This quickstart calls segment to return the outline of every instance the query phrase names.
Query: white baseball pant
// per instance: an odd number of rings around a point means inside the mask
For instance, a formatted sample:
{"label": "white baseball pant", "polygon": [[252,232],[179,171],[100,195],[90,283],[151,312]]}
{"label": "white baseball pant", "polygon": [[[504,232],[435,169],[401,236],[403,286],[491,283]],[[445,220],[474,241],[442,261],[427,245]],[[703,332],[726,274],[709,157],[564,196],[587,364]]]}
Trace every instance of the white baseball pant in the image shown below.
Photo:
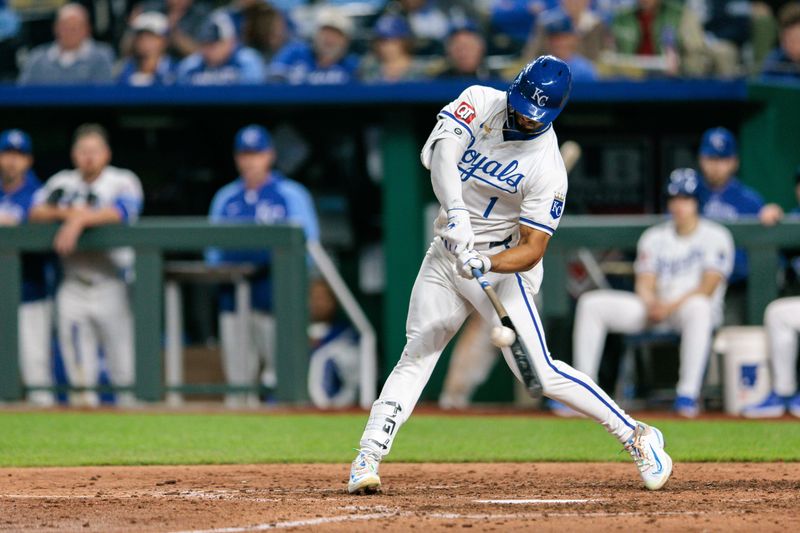
{"label": "white baseball pant", "polygon": [[[59,341],[67,375],[71,385],[78,387],[93,387],[98,385],[100,368],[99,348],[104,350],[111,383],[115,386],[128,387],[133,386],[135,367],[132,318],[126,284],[121,280],[109,278],[88,284],[80,280],[68,277],[61,283],[56,296],[56,303]],[[99,404],[99,398],[96,392],[87,391],[82,393],[70,393],[70,404],[94,406]],[[116,395],[118,404],[124,406],[134,403],[133,393],[121,392]]]}
{"label": "white baseball pant", "polygon": [[664,321],[657,324],[648,324],[645,305],[635,293],[615,290],[596,290],[583,294],[578,301],[573,332],[573,365],[596,381],[606,337],[609,332],[631,334],[643,332],[650,327],[681,332],[679,375],[677,390],[678,395],[699,398],[710,351],[713,328],[711,299],[697,294],[686,300],[681,307]]}
{"label": "white baseball pant", "polygon": [[[52,329],[52,302],[48,299],[42,299],[21,304],[18,311],[20,368],[23,382],[26,387],[44,387],[53,385],[53,379],[51,351]],[[50,406],[55,404],[55,395],[50,391],[39,390],[27,392],[27,400],[31,403],[38,406]]]}
{"label": "white baseball pant", "polygon": [[[277,383],[275,364],[275,322],[273,317],[263,312],[251,311],[242,324],[235,312],[223,312],[219,314],[220,333],[223,352],[223,367],[228,385],[240,386],[257,386],[260,378],[261,384],[267,387],[275,387]],[[229,393],[225,399],[226,406],[234,408],[238,407],[257,406],[259,402],[258,393]],[[263,363],[263,370],[260,374],[260,368]]]}
{"label": "white baseball pant", "polygon": [[[463,279],[455,271],[454,260],[437,238],[428,250],[412,291],[406,328],[407,343],[398,362],[385,383],[378,400],[374,403],[360,444],[362,448],[384,456],[389,453],[398,429],[410,416],[444,348],[474,308],[484,319],[496,325],[500,323],[493,308],[477,281]],[[600,423],[621,442],[626,442],[635,427],[635,421],[616,405],[613,400],[586,376],[560,361],[552,359],[545,343],[543,327],[534,304],[534,293],[527,279],[521,274],[499,274],[490,272],[487,277],[503,302],[542,383],[544,394],[567,405]],[[502,354],[517,379],[521,378],[510,350],[505,348]],[[488,252],[497,253],[500,248]]]}
{"label": "white baseball pant", "polygon": [[775,393],[781,396],[793,396],[797,391],[797,378],[796,365],[798,353],[798,336],[800,332],[800,297],[788,297],[776,300],[769,304],[765,311],[764,323],[767,333],[773,380],[773,386]]}

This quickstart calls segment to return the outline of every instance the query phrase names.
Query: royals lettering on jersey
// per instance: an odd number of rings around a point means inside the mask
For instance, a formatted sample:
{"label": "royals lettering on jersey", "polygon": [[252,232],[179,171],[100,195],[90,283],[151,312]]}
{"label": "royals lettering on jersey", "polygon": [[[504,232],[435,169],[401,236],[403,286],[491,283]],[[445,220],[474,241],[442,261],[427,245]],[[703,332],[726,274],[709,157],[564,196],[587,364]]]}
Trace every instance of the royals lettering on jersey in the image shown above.
{"label": "royals lettering on jersey", "polygon": [[678,235],[672,222],[666,222],[652,227],[645,231],[638,242],[635,269],[637,274],[649,272],[655,274],[657,278],[656,288],[659,298],[668,301],[674,301],[698,287],[704,274],[709,271],[718,272],[723,279],[713,296],[715,319],[721,319],[726,280],[733,268],[734,248],[732,236],[726,228],[712,221],[701,219],[695,231],[689,235]]}
{"label": "royals lettering on jersey", "polygon": [[462,182],[474,177],[492,186],[513,194],[517,192],[518,185],[524,177],[523,173],[515,172],[519,168],[519,163],[516,159],[506,163],[490,159],[477,150],[471,148],[476,141],[473,137],[468,148],[464,151],[459,166]]}
{"label": "royals lettering on jersey", "polygon": [[[503,242],[509,235],[513,246],[519,238],[519,226],[524,225],[552,236],[562,218],[566,200],[567,178],[556,135],[552,127],[548,127],[541,134],[525,140],[505,140],[503,135],[506,119],[506,93],[488,87],[472,86],[440,111],[437,122],[421,152],[421,161],[429,169],[435,142],[444,138],[456,140],[463,149],[457,165],[462,184],[462,198],[469,213],[477,250],[486,249],[491,242]],[[529,277],[536,291],[541,280],[541,265],[536,266]],[[446,214],[441,209],[434,226],[438,233],[447,221]]]}

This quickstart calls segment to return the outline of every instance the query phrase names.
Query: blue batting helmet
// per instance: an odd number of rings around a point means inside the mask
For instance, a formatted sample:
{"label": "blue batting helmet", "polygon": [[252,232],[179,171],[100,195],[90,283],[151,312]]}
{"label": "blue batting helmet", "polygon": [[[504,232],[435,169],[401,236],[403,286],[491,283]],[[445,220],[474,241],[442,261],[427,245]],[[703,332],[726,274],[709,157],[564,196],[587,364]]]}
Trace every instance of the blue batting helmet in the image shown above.
{"label": "blue batting helmet", "polygon": [[[569,97],[572,85],[572,80],[570,68],[564,61],[553,56],[545,55],[538,58],[524,67],[512,83],[507,91],[507,100],[511,111],[515,111],[528,118],[546,124],[550,123],[555,120],[566,104]],[[513,113],[509,113],[509,120],[513,121]]]}
{"label": "blue batting helmet", "polygon": [[680,196],[696,198],[700,179],[696,171],[691,168],[679,168],[672,171],[669,177],[666,193],[669,198]]}

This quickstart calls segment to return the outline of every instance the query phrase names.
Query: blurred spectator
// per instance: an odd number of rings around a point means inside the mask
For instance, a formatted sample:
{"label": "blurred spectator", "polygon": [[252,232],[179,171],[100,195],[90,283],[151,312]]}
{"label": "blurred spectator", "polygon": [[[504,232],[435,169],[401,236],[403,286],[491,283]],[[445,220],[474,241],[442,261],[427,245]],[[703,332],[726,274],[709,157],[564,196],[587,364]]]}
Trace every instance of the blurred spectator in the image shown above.
{"label": "blurred spectator", "polygon": [[731,77],[740,73],[740,48],[749,42],[751,34],[753,10],[749,1],[745,0],[688,0],[687,4],[697,16],[705,31],[705,38],[713,63],[713,72],[718,75],[726,77]]}
{"label": "blurred spectator", "polygon": [[[777,204],[766,204],[760,194],[753,189],[741,183],[736,177],[739,165],[738,153],[736,140],[731,131],[721,127],[708,129],[702,136],[699,152],[699,163],[703,178],[698,189],[698,197],[702,214],[710,219],[721,221],[730,221],[749,216],[756,217],[765,225],[773,225],[779,221],[782,215],[782,209]],[[742,281],[747,277],[747,258],[744,250],[737,248],[735,265],[730,278],[731,283]]]}
{"label": "blurred spectator", "polygon": [[762,70],[762,77],[770,79],[800,79],[800,2],[793,2],[784,6],[779,13],[778,19],[780,31],[780,46],[769,54],[764,63]]}
{"label": "blurred spectator", "polygon": [[226,12],[219,10],[211,14],[198,35],[198,40],[201,44],[198,52],[182,60],[178,66],[177,80],[179,84],[202,85],[242,85],[263,83],[266,78],[265,64],[257,51],[239,44],[231,18]]}
{"label": "blurred spectator", "polygon": [[535,25],[538,15],[552,6],[554,0],[490,0],[490,28],[489,37],[492,49],[500,52],[515,53],[527,41],[532,29]]}
{"label": "blurred spectator", "polygon": [[55,42],[37,47],[30,53],[18,80],[20,84],[57,84],[106,83],[111,81],[114,56],[112,49],[107,44],[95,42],[91,37],[91,30],[88,14],[85,8],[79,4],[71,3],[60,8],[54,26]]}
{"label": "blurred spectator", "polygon": [[133,45],[132,56],[122,64],[118,78],[120,84],[135,86],[170,85],[175,82],[175,65],[172,59],[166,54],[168,26],[167,17],[158,12],[144,12],[137,16],[131,24],[131,29],[135,34]]}
{"label": "blurred spectator", "polygon": [[[130,275],[134,259],[133,250],[128,248],[99,251],[77,251],[78,241],[84,230],[91,227],[131,223],[136,221],[142,209],[143,195],[140,181],[133,172],[111,166],[111,151],[105,129],[95,124],[84,124],[76,130],[71,154],[75,169],[61,171],[51,177],[35,195],[29,220],[40,223],[61,223],[54,240],[54,249],[61,257],[64,277],[56,296],[59,344],[70,385],[74,387],[97,387],[99,378],[101,349],[105,357],[112,385],[119,387],[132,387],[134,383],[134,359],[133,326],[126,280]],[[90,391],[71,393],[70,402],[76,405],[96,406],[100,402],[97,393]],[[117,395],[118,405],[130,405],[135,401],[131,392],[121,392]]]}
{"label": "blurred spectator", "polygon": [[269,61],[288,43],[292,33],[284,14],[269,3],[264,0],[239,0],[231,3],[230,11],[242,44],[256,50],[261,53],[265,60]]}
{"label": "blurred spectator", "polygon": [[21,45],[19,37],[21,24],[20,19],[16,12],[7,5],[7,0],[0,0],[0,81],[12,80],[16,78],[16,50]]}
{"label": "blurred spectator", "polygon": [[308,385],[309,395],[314,405],[319,408],[340,408],[354,405],[358,397],[359,389],[359,356],[358,335],[352,327],[338,316],[338,306],[332,290],[324,280],[316,279],[310,283],[309,291],[311,324],[309,328],[312,351],[309,366]]}
{"label": "blurred spectator", "polygon": [[545,11],[538,17],[536,25],[531,28],[530,38],[523,53],[523,58],[528,61],[548,52],[546,26],[564,24],[560,21],[565,17],[571,22],[572,31],[576,37],[577,46],[576,53],[593,61],[597,60],[602,52],[610,47],[612,39],[608,29],[601,16],[590,8],[591,0],[560,0],[558,7]]}
{"label": "blurred spectator", "polygon": [[[234,157],[240,177],[219,190],[212,201],[209,218],[212,223],[295,224],[304,227],[307,240],[319,241],[319,230],[316,212],[310,195],[304,186],[285,177],[273,168],[276,155],[269,132],[261,126],[251,125],[239,130],[234,139]],[[219,315],[224,367],[227,381],[231,385],[256,387],[260,384],[273,390],[277,382],[275,366],[275,324],[272,316],[273,286],[268,273],[272,255],[266,250],[240,251],[211,249],[206,252],[206,262],[211,265],[236,264],[253,264],[259,271],[251,280],[251,306],[250,323],[246,325],[246,336],[242,337],[235,312],[236,307],[234,287],[224,286],[220,292]],[[253,394],[228,394],[225,403],[230,407],[244,407],[258,402]]]}
{"label": "blurred spectator", "polygon": [[[53,382],[51,366],[51,303],[47,297],[44,258],[40,255],[25,254],[22,261],[22,284],[21,305],[19,309],[19,356],[23,384],[27,387],[38,386],[52,386]],[[12,129],[0,133],[0,226],[13,226],[26,223],[34,194],[42,186],[32,169],[32,144],[28,135],[19,129]],[[56,402],[52,391],[37,390],[27,392],[27,401],[37,406],[51,406]]]}
{"label": "blurred spectator", "polygon": [[699,180],[694,169],[673,170],[667,188],[667,209],[671,216],[670,220],[648,228],[638,240],[635,267],[635,293],[605,289],[586,292],[578,298],[573,335],[573,365],[596,381],[607,333],[637,334],[650,329],[662,331],[677,331],[681,333],[679,372],[675,410],[682,416],[695,417],[699,410],[698,401],[711,348],[713,329],[722,323],[726,280],[732,269],[734,249],[732,235],[724,226],[703,218],[699,212],[697,196]]}
{"label": "blurred spectator", "polygon": [[439,54],[442,50],[442,44],[454,25],[462,25],[469,20],[477,20],[478,14],[469,2],[457,0],[393,0],[384,8],[384,13],[404,17],[408,23],[414,38],[414,50],[417,55]]}
{"label": "blurred spectator", "polygon": [[411,40],[411,31],[405,19],[391,15],[385,15],[376,22],[374,33],[372,53],[364,58],[359,68],[361,80],[367,82],[394,82],[414,80],[425,77],[424,68],[416,62],[411,52],[413,47]]}
{"label": "blurred spectator", "polygon": [[[616,47],[616,51],[624,56],[640,56],[631,58],[647,69],[652,69],[674,76],[679,74],[697,76],[705,74],[709,66],[703,31],[697,17],[691,9],[674,0],[639,0],[635,8],[621,11],[615,16],[611,27]],[[648,58],[661,58],[662,64],[648,62]]]}
{"label": "blurred spectator", "polygon": [[354,28],[353,23],[339,8],[327,7],[317,11],[317,28],[311,45],[299,42],[287,45],[273,60],[269,68],[269,75],[272,80],[297,84],[344,84],[355,80],[358,66],[358,58],[348,52]]}
{"label": "blurred spectator", "polygon": [[597,79],[597,72],[592,62],[577,52],[580,42],[580,37],[573,26],[572,19],[565,15],[559,16],[550,16],[541,28],[545,35],[546,52],[565,61],[570,66],[573,81],[592,81]]}
{"label": "blurred spectator", "polygon": [[446,43],[446,65],[442,71],[438,73],[437,78],[452,78],[485,79],[490,78],[491,74],[485,62],[486,48],[485,40],[474,23],[468,22],[454,26],[451,31]]}
{"label": "blurred spectator", "polygon": [[169,44],[168,52],[172,57],[183,58],[198,51],[199,45],[197,36],[209,14],[209,10],[204,1],[194,0],[145,0],[136,6],[132,13],[133,19],[142,12],[159,11],[167,16],[169,30],[168,35]]}

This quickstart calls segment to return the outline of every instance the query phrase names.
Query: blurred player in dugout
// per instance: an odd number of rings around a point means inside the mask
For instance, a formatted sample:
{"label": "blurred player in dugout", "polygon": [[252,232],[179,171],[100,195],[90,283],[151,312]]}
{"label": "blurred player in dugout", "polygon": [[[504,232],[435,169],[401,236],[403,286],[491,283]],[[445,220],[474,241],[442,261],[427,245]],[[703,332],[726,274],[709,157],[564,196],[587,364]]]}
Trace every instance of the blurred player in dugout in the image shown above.
{"label": "blurred player in dugout", "polygon": [[[798,390],[797,371],[798,343],[800,335],[800,296],[779,298],[769,304],[765,310],[763,322],[767,335],[772,378],[772,391],[765,399],[758,403],[745,407],[742,412],[743,416],[750,418],[773,418],[782,416],[787,412],[800,419],[800,390]],[[795,193],[797,205],[788,215],[789,219],[800,220],[800,165],[795,171]],[[800,257],[796,257],[791,260],[792,267],[800,278]]]}
{"label": "blurred player in dugout", "polygon": [[574,366],[593,379],[597,378],[606,335],[610,332],[633,334],[649,329],[678,331],[681,335],[679,374],[675,411],[682,416],[693,417],[698,414],[698,401],[711,344],[713,329],[721,324],[726,281],[733,268],[734,248],[732,236],[725,227],[700,216],[697,197],[700,187],[698,174],[692,169],[676,169],[670,176],[667,191],[667,208],[671,216],[670,220],[647,229],[639,239],[635,264],[635,292],[612,290],[596,290],[585,293],[578,300],[573,334]]}
{"label": "blurred player in dugout", "polygon": [[[211,223],[239,223],[266,224],[287,223],[302,226],[308,241],[319,241],[319,227],[312,197],[304,186],[286,177],[272,168],[276,158],[271,136],[264,127],[249,124],[236,134],[234,142],[234,157],[239,177],[216,192],[211,205],[210,218]],[[241,335],[235,312],[236,306],[234,290],[230,285],[222,287],[219,300],[219,323],[223,354],[223,366],[228,384],[257,388],[259,384],[268,389],[276,387],[275,354],[275,322],[272,316],[273,290],[270,275],[271,253],[266,250],[242,250],[238,251],[211,249],[206,251],[206,262],[211,265],[234,264],[252,264],[258,268],[251,282],[251,314],[245,332]],[[230,408],[258,405],[257,393],[227,394],[225,402]]]}
{"label": "blurred player in dugout", "polygon": [[[51,359],[51,304],[46,291],[45,259],[42,255],[25,254],[22,264],[22,284],[21,305],[19,311],[19,353],[23,384],[27,387],[46,387],[52,385]],[[23,224],[27,222],[34,195],[41,185],[33,170],[32,142],[28,134],[18,129],[11,129],[0,133],[0,226],[13,226]],[[49,390],[28,391],[27,399],[32,405],[49,406],[54,404],[54,395]]]}
{"label": "blurred player in dugout", "polygon": [[[101,350],[104,355],[111,384],[120,387],[131,387],[134,382],[134,353],[132,323],[127,284],[134,258],[132,249],[122,248],[100,251],[76,251],[78,240],[86,228],[105,225],[126,224],[135,221],[142,210],[143,194],[139,179],[133,172],[110,165],[112,155],[106,130],[97,124],[84,124],[75,131],[71,154],[75,169],[59,171],[35,194],[30,215],[30,222],[61,223],[52,245],[60,257],[64,277],[57,291],[56,304],[59,344],[71,387],[91,388],[97,386],[101,370]],[[99,404],[99,396],[93,390],[70,393],[70,404],[93,406]],[[119,392],[116,403],[125,406],[134,402],[131,392]]]}

